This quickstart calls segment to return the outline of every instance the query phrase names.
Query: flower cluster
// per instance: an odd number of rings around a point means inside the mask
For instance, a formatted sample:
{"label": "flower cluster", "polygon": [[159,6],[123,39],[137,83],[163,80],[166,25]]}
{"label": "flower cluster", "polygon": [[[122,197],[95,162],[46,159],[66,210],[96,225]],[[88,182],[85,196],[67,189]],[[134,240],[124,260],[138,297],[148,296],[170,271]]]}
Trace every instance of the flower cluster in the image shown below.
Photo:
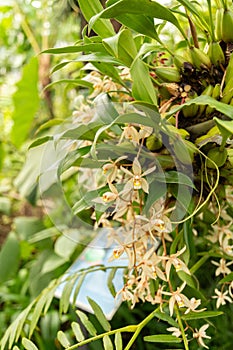
{"label": "flower cluster", "polygon": [[[223,209],[222,217],[225,217],[225,222],[229,222],[224,225],[215,225],[213,229],[213,234],[208,238],[214,243],[218,244],[220,252],[222,256],[219,261],[211,260],[212,264],[216,266],[215,275],[217,277],[222,275],[222,279],[233,272],[230,267],[233,263],[232,259],[233,253],[233,244],[232,246],[233,235],[231,227],[232,227],[232,223],[231,219]],[[233,301],[233,281],[227,282],[221,284],[221,289],[215,288],[215,295],[211,297],[216,300],[216,307],[218,308],[223,305],[226,305],[227,302],[232,303]],[[229,259],[230,261],[226,260]]]}

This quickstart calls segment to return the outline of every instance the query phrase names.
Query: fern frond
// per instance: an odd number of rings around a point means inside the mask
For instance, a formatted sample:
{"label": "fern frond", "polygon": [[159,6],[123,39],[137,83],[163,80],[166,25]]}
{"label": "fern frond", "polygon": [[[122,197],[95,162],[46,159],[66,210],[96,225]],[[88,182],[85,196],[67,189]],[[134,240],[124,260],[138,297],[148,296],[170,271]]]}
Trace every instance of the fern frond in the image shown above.
{"label": "fern frond", "polygon": [[[60,313],[67,313],[70,303],[74,305],[83,282],[87,274],[101,270],[105,271],[115,269],[115,267],[110,266],[106,267],[102,265],[96,265],[72,273],[68,275],[64,275],[51,281],[49,285],[21,312],[8,328],[0,342],[0,350],[12,349],[15,343],[19,341],[20,337],[25,335],[25,331],[29,338],[32,336],[35,329],[41,316],[45,315],[48,311],[51,304],[55,296],[57,288],[62,284],[65,284],[59,304]],[[90,301],[93,311],[97,313],[99,322],[105,330],[109,329],[110,325],[104,318],[105,317],[103,313],[101,315],[101,309],[98,309],[98,305],[93,301]],[[77,339],[83,340],[81,335],[78,331],[77,326],[74,326],[74,332]],[[89,323],[89,331],[92,336],[96,335],[96,332]],[[26,323],[29,325],[28,335],[24,328]],[[84,320],[86,315],[83,312],[81,318]],[[125,268],[125,266],[120,267],[118,268]],[[111,274],[113,279],[114,274]],[[80,311],[79,316],[81,315]]]}

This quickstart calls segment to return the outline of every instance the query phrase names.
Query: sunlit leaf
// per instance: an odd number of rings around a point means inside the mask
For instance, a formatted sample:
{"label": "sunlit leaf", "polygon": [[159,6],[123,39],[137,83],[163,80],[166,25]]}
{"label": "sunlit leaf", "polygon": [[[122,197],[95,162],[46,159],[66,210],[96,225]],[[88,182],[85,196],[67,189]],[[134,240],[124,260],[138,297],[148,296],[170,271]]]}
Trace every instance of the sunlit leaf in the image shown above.
{"label": "sunlit leaf", "polygon": [[61,296],[59,305],[60,313],[67,313],[68,309],[69,309],[71,293],[72,293],[74,287],[75,279],[71,278],[73,279],[66,281],[65,285],[63,289],[62,294]]}
{"label": "sunlit leaf", "polygon": [[106,334],[103,338],[103,340],[104,350],[113,350],[113,345],[109,336],[107,335]]}
{"label": "sunlit leaf", "polygon": [[104,47],[102,43],[89,43],[91,44],[87,44],[68,46],[56,48],[51,48],[43,51],[42,53],[59,54],[75,53],[82,52],[102,52],[106,53],[106,49]]}
{"label": "sunlit leaf", "polygon": [[109,38],[104,39],[103,42],[105,46],[110,52],[112,54],[117,58],[119,58],[125,65],[130,67],[131,64],[137,53],[136,45],[135,44],[131,31],[127,29],[123,29],[118,33],[114,36]]}
{"label": "sunlit leaf", "polygon": [[35,344],[30,340],[24,337],[22,340],[22,343],[25,349],[28,350],[39,350]]}
{"label": "sunlit leaf", "polygon": [[135,59],[131,67],[131,73],[133,81],[132,91],[135,99],[140,101],[147,102],[152,104],[157,105],[157,98],[156,93],[149,74],[149,69],[143,61],[138,58],[136,59]]}
{"label": "sunlit leaf", "polygon": [[90,334],[90,335],[94,336],[98,333],[97,332],[95,328],[92,323],[91,323],[86,315],[87,314],[85,314],[81,311],[77,310],[76,312],[79,318],[83,325],[87,330]]}
{"label": "sunlit leaf", "polygon": [[64,83],[71,85],[76,85],[85,87],[91,89],[93,85],[91,83],[81,79],[60,79],[62,80],[58,80],[51,83],[46,86],[45,90],[49,89],[55,85],[59,84]]}
{"label": "sunlit leaf", "polygon": [[120,332],[116,332],[114,341],[116,349],[117,350],[121,350],[123,349],[123,345],[121,333]]}
{"label": "sunlit leaf", "polygon": [[184,33],[177,19],[170,9],[162,5],[157,2],[148,0],[120,0],[109,6],[100,13],[94,17],[90,21],[90,27],[92,27],[99,18],[116,18],[122,15],[132,14],[136,16],[141,14],[145,15],[149,17],[162,19],[167,21],[173,24],[183,33]]}
{"label": "sunlit leaf", "polygon": [[20,260],[20,247],[18,239],[15,234],[15,233],[11,232],[8,236],[4,244],[1,248],[0,255],[0,283],[2,283],[13,277],[16,272],[17,271]]}
{"label": "sunlit leaf", "polygon": [[174,327],[178,327],[178,324],[174,319],[164,312],[162,312],[158,310],[154,315],[154,316],[160,320],[162,320],[166,322]]}
{"label": "sunlit leaf", "polygon": [[148,342],[166,343],[180,343],[182,340],[172,335],[166,335],[160,334],[162,335],[155,335],[145,336],[143,339]]}
{"label": "sunlit leaf", "polygon": [[233,272],[230,273],[219,281],[220,284],[225,283],[232,282],[233,280]]}
{"label": "sunlit leaf", "polygon": [[174,115],[185,106],[187,105],[188,106],[193,104],[202,105],[209,105],[209,106],[214,108],[218,111],[232,119],[233,119],[233,106],[223,103],[209,96],[205,95],[201,95],[197,97],[189,100],[183,104],[176,107],[167,113],[166,112],[166,117],[171,117],[169,116]]}
{"label": "sunlit leaf", "polygon": [[[103,8],[99,0],[78,0],[79,6],[81,10],[81,11],[85,18],[88,23],[90,19],[90,18],[99,13],[103,10]],[[112,25],[110,21],[101,19],[97,21],[93,27],[93,30],[99,35],[104,38],[113,35],[115,33]]]}
{"label": "sunlit leaf", "polygon": [[35,308],[33,312],[30,324],[29,336],[30,338],[33,333],[40,317],[42,313],[42,311],[47,300],[47,299],[46,295],[43,295],[43,293],[36,304]]}
{"label": "sunlit leaf", "polygon": [[185,315],[184,315],[180,317],[184,320],[195,320],[199,319],[215,317],[223,315],[223,312],[219,311],[205,311],[201,312],[191,312]]}
{"label": "sunlit leaf", "polygon": [[92,299],[88,297],[88,301],[92,308],[95,315],[101,325],[105,331],[109,331],[111,330],[111,326],[109,322],[107,320],[102,310],[98,304]]}
{"label": "sunlit leaf", "polygon": [[70,345],[70,343],[66,335],[63,331],[59,330],[57,334],[57,338],[58,340],[64,348],[68,348]]}
{"label": "sunlit leaf", "polygon": [[22,145],[22,144],[29,135],[33,120],[37,111],[39,107],[38,79],[38,58],[31,58],[28,64],[24,66],[21,80],[17,84],[17,91],[13,94],[14,112],[12,118],[14,123],[11,134],[11,138],[13,143],[18,147]]}
{"label": "sunlit leaf", "polygon": [[113,270],[112,268],[108,275],[107,284],[107,285],[109,289],[109,290],[113,296],[114,297],[116,296],[116,292],[113,282],[113,280],[117,271],[117,268],[113,268]]}
{"label": "sunlit leaf", "polygon": [[84,340],[85,338],[82,332],[80,325],[76,322],[72,322],[71,325],[73,331],[77,341],[80,342]]}

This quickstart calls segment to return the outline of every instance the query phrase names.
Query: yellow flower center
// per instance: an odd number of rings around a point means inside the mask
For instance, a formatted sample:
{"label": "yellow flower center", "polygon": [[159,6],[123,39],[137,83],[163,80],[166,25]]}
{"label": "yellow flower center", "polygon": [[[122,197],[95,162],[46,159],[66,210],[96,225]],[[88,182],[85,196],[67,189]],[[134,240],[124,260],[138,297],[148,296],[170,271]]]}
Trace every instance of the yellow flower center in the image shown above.
{"label": "yellow flower center", "polygon": [[141,179],[139,175],[135,175],[137,176],[134,176],[133,185],[135,190],[140,189],[142,188],[141,183]]}
{"label": "yellow flower center", "polygon": [[181,270],[182,268],[181,264],[178,262],[175,264],[174,265],[175,269],[177,272]]}
{"label": "yellow flower center", "polygon": [[115,257],[116,259],[119,258],[122,253],[119,249],[115,249],[113,252],[114,259]]}

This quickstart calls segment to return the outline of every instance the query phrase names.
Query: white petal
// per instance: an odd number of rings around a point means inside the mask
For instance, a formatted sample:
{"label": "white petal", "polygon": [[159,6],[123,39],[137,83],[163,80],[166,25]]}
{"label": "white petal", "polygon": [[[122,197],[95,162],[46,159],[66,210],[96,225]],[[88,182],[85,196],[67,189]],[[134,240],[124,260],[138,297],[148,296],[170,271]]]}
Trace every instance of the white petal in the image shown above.
{"label": "white petal", "polygon": [[133,162],[132,168],[134,175],[141,175],[141,166],[137,158],[135,158]]}

